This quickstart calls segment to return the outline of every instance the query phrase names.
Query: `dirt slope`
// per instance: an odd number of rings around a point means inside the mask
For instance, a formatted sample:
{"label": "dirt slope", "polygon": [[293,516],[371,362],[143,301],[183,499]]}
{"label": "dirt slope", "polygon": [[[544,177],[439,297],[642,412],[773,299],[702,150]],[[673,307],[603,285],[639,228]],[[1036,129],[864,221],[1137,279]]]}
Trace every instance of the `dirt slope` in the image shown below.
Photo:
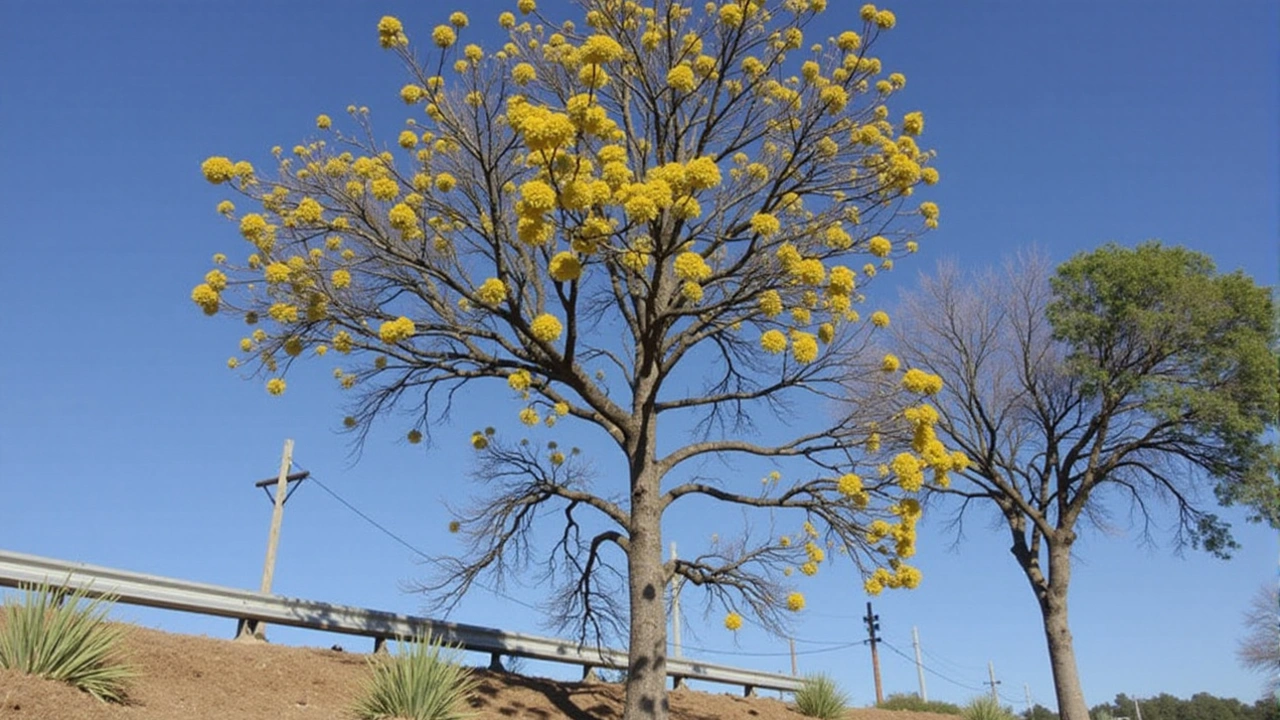
{"label": "dirt slope", "polygon": [[[347,708],[365,673],[365,655],[312,648],[243,643],[167,633],[131,626],[126,649],[141,675],[132,683],[128,706],[109,706],[63,685],[0,669],[0,718],[7,720],[351,720]],[[507,720],[511,718],[534,718],[538,720],[613,720],[621,717],[622,686],[607,683],[577,684],[477,670],[483,682],[472,702],[478,720]],[[803,717],[777,699],[739,697],[682,690],[671,693],[672,720],[798,720]],[[851,711],[849,720],[956,720],[952,716],[873,710]]]}

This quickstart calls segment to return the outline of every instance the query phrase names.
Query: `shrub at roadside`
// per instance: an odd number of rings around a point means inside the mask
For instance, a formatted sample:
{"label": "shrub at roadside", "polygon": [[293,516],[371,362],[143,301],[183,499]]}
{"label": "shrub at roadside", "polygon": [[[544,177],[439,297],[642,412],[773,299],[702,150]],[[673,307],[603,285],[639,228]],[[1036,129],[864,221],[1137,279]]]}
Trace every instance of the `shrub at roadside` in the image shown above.
{"label": "shrub at roadside", "polygon": [[829,720],[835,720],[844,716],[849,700],[848,695],[841,690],[832,678],[823,674],[816,674],[805,678],[801,687],[795,694],[795,703],[799,712],[804,715]]}
{"label": "shrub at roadside", "polygon": [[115,598],[86,599],[83,589],[64,595],[45,584],[37,586],[22,586],[22,598],[7,598],[0,608],[0,667],[17,670],[32,675],[67,683],[104,701],[120,702],[124,699],[126,681],[136,674],[122,658],[120,646],[124,628],[107,624],[104,620]]}
{"label": "shrub at roadside", "polygon": [[1004,707],[996,700],[988,696],[980,696],[973,699],[964,709],[962,716],[965,720],[1016,720],[1015,716]]}
{"label": "shrub at roadside", "polygon": [[964,712],[960,706],[950,703],[939,701],[925,701],[915,694],[900,693],[892,694],[882,702],[877,705],[878,708],[890,710],[903,710],[915,712],[930,712],[944,714],[960,715]]}
{"label": "shrub at roadside", "polygon": [[352,711],[363,720],[381,720],[389,718],[404,718],[410,720],[460,720],[467,717],[465,701],[478,684],[470,671],[459,664],[456,651],[439,641],[421,639],[408,643],[399,643],[397,655],[370,658],[371,673]]}

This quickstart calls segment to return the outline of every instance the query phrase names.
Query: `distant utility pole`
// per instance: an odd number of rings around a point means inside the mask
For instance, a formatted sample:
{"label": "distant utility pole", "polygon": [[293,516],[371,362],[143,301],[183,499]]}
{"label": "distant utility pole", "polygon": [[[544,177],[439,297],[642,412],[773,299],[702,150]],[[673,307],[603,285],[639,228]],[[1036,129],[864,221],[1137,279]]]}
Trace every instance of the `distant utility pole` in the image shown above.
{"label": "distant utility pole", "polygon": [[790,655],[791,663],[791,675],[794,677],[798,677],[798,667],[795,646],[795,642],[794,638],[789,638]]}
{"label": "distant utility pole", "polygon": [[[264,594],[270,593],[273,580],[277,551],[285,501],[289,495],[288,486],[290,482],[300,481],[309,476],[308,472],[289,474],[289,470],[292,465],[293,440],[288,438],[285,442],[279,472],[277,478],[258,481],[254,486],[261,487],[266,491],[268,486],[275,485],[274,505],[260,590]],[[241,620],[237,633],[238,638],[265,639],[264,626],[261,622]]]}
{"label": "distant utility pole", "polygon": [[1142,720],[1141,709],[1140,711],[1140,706],[1136,697],[1135,696],[1134,700],[1136,720]]}
{"label": "distant utility pole", "polygon": [[[672,600],[672,632],[674,657],[678,658],[682,657],[682,649],[679,600],[680,586],[680,576],[673,573],[671,584]],[[672,541],[670,547],[672,564],[675,565],[677,558],[677,549],[676,542]]]}
{"label": "distant utility pole", "polygon": [[877,706],[883,702],[883,695],[881,677],[878,656],[877,644],[880,639],[877,634],[880,628],[878,615],[874,614],[872,608],[872,603],[867,601],[867,615],[863,618],[867,626],[873,667]]}
{"label": "distant utility pole", "polygon": [[918,677],[920,699],[925,702],[928,702],[926,685],[924,672],[921,655],[921,649],[918,630],[917,626],[913,626],[912,631],[916,665]]}
{"label": "distant utility pole", "polygon": [[997,686],[1001,682],[996,679],[993,662],[989,660],[989,677],[990,679],[988,683],[991,688],[992,699],[999,703],[999,696]]}
{"label": "distant utility pole", "polygon": [[[681,580],[679,574],[673,574],[671,582],[672,604],[672,626],[673,656],[678,658],[682,657],[681,623],[679,599]],[[677,559],[677,549],[676,542],[672,541],[670,545],[671,559],[673,567]],[[676,675],[673,679],[673,689],[681,689],[685,687],[683,678]]]}
{"label": "distant utility pole", "polygon": [[1029,684],[1024,683],[1024,689],[1026,704],[1027,708],[1028,718],[1031,718],[1032,708],[1033,710],[1032,697],[1029,688]]}

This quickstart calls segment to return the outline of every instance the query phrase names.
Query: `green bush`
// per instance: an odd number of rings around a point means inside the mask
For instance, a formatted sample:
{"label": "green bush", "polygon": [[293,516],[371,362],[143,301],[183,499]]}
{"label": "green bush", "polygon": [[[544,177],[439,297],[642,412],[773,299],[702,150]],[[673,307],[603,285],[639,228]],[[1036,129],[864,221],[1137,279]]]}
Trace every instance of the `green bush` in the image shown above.
{"label": "green bush", "polygon": [[798,711],[804,715],[829,720],[840,718],[845,714],[849,700],[848,695],[841,691],[833,679],[823,674],[816,674],[805,678],[800,689],[795,694],[795,701]]}
{"label": "green bush", "polygon": [[410,720],[460,720],[469,716],[465,708],[465,700],[475,689],[477,681],[469,670],[458,664],[457,650],[434,640],[418,639],[409,643],[398,643],[397,655],[370,657],[371,676],[365,683],[353,710],[361,720],[382,720],[388,718],[404,718]]}
{"label": "green bush", "polygon": [[977,696],[964,709],[962,716],[965,720],[1016,720],[1015,716],[995,699],[989,696]]}
{"label": "green bush", "polygon": [[72,685],[104,701],[120,702],[124,699],[126,681],[136,674],[122,659],[120,645],[125,630],[121,627],[105,623],[105,618],[114,600],[111,596],[89,600],[82,589],[69,594],[45,584],[37,586],[22,586],[22,599],[7,598],[0,608],[0,666]]}
{"label": "green bush", "polygon": [[915,694],[907,694],[892,694],[876,706],[882,709],[893,710],[903,710],[915,712],[930,712],[944,714],[960,715],[964,712],[960,706],[950,703],[939,701],[925,701]]}

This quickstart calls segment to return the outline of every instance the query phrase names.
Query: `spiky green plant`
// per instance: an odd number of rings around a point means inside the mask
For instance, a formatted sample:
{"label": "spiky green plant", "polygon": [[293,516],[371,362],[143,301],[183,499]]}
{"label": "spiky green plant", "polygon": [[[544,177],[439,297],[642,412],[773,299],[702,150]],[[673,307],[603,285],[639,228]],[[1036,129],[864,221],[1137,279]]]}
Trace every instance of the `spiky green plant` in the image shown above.
{"label": "spiky green plant", "polygon": [[795,703],[800,714],[825,720],[835,720],[844,716],[849,700],[848,695],[842,691],[832,678],[824,674],[815,674],[805,678],[801,687],[795,694]]}
{"label": "spiky green plant", "polygon": [[103,701],[120,702],[125,698],[126,682],[137,674],[123,659],[120,646],[124,631],[122,627],[106,623],[105,618],[116,598],[110,596],[88,599],[83,588],[69,594],[43,583],[35,586],[23,586],[21,599],[7,598],[0,608],[0,666],[70,684]]}
{"label": "spiky green plant", "polygon": [[999,703],[996,699],[985,695],[974,698],[964,709],[962,716],[965,720],[1015,720],[1015,716]]}
{"label": "spiky green plant", "polygon": [[437,640],[425,640],[420,638],[407,643],[399,642],[396,655],[370,658],[371,676],[366,680],[353,710],[361,720],[381,720],[389,718],[404,718],[412,720],[461,720],[470,716],[465,707],[465,701],[479,683],[471,672],[458,663],[458,650]]}

